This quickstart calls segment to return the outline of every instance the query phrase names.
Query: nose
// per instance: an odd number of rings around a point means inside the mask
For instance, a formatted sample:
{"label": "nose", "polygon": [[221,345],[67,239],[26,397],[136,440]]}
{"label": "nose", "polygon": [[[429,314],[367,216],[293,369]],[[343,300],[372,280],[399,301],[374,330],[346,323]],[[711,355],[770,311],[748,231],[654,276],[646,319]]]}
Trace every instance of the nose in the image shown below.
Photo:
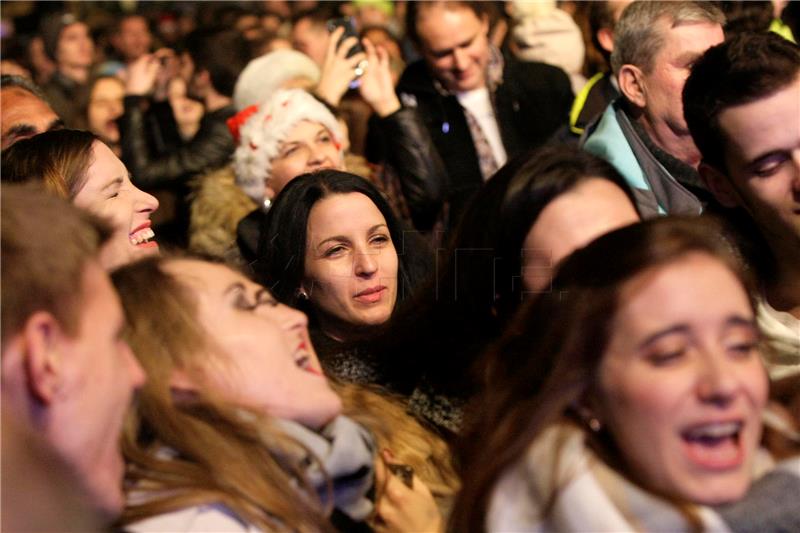
{"label": "nose", "polygon": [[739,386],[734,363],[726,357],[724,352],[717,354],[706,353],[702,355],[702,362],[699,363],[700,367],[698,371],[699,377],[697,391],[701,401],[721,406],[729,404],[734,398]]}
{"label": "nose", "polygon": [[146,375],[143,369],[127,343],[124,343],[124,357],[130,379],[132,389],[136,390],[142,387],[146,381]]}
{"label": "nose", "polygon": [[369,278],[378,270],[378,264],[376,252],[370,251],[363,251],[355,254],[354,259],[354,274],[360,277]]}
{"label": "nose", "polygon": [[469,62],[468,56],[466,51],[459,48],[455,48],[453,52],[453,56],[454,66],[457,71],[463,71],[467,69]]}
{"label": "nose", "polygon": [[321,167],[325,165],[327,161],[327,157],[326,153],[323,148],[318,146],[315,146],[311,148],[308,161],[308,166],[312,168],[316,168]]}
{"label": "nose", "polygon": [[307,329],[308,321],[306,314],[301,311],[284,304],[278,304],[275,311],[281,327],[287,330],[302,329]]}
{"label": "nose", "polygon": [[147,212],[151,213],[157,210],[159,206],[158,200],[153,196],[134,186],[136,197],[136,212]]}

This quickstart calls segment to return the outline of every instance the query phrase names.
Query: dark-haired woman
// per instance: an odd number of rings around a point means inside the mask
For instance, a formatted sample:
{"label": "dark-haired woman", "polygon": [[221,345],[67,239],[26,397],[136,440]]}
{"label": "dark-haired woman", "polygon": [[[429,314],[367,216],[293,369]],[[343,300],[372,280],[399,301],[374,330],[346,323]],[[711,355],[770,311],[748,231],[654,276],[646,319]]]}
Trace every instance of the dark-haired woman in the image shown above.
{"label": "dark-haired woman", "polygon": [[[482,409],[471,416],[461,449],[464,484],[450,525],[453,531],[532,531],[729,530],[723,523],[756,479],[772,467],[772,459],[760,446],[769,382],[760,356],[761,338],[756,326],[751,287],[716,228],[704,228],[699,220],[660,219],[623,228],[602,237],[567,258],[553,281],[555,289],[527,302],[501,341],[487,355],[488,384],[481,398]],[[785,491],[800,486],[800,462],[787,462]],[[797,420],[781,419],[784,432],[797,438]],[[796,500],[786,516],[797,518]],[[775,506],[761,518],[771,520]]]}
{"label": "dark-haired woman", "polygon": [[558,263],[572,251],[603,233],[639,220],[629,188],[614,168],[588,153],[569,147],[545,147],[511,161],[492,178],[472,201],[447,248],[438,254],[436,279],[420,291],[415,299],[401,309],[375,351],[381,354],[387,379],[398,392],[411,396],[411,409],[445,431],[458,432],[462,406],[475,390],[479,379],[471,373],[474,360],[500,333],[515,310],[526,296],[550,290],[550,279]]}
{"label": "dark-haired woman", "polygon": [[366,382],[380,381],[372,358],[362,351],[360,355],[350,348],[368,340],[392,315],[398,302],[414,289],[419,279],[427,273],[427,260],[424,245],[414,234],[407,232],[384,198],[374,186],[363,178],[339,170],[322,170],[295,178],[286,185],[273,204],[262,226],[256,268],[262,283],[269,287],[280,301],[307,312],[312,321],[312,332],[326,372],[347,381]]}

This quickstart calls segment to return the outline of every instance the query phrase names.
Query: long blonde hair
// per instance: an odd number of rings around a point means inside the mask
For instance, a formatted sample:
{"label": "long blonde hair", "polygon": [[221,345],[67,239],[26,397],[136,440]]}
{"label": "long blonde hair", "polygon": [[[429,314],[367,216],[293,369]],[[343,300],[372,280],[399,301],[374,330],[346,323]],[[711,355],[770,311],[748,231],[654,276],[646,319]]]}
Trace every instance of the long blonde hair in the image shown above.
{"label": "long blonde hair", "polygon": [[332,382],[334,389],[342,399],[344,414],[348,416],[372,432],[376,440],[378,449],[390,449],[397,461],[413,467],[415,474],[427,485],[434,497],[442,516],[446,519],[449,514],[454,498],[460,487],[459,479],[452,466],[449,448],[441,438],[423,426],[412,416],[408,414],[403,402],[378,388]]}
{"label": "long blonde hair", "polygon": [[198,356],[208,353],[209,340],[196,319],[196,303],[190,290],[163,270],[164,259],[153,258],[122,268],[113,274],[113,280],[120,294],[128,323],[126,337],[148,377],[136,407],[129,415],[123,435],[123,450],[128,466],[126,477],[128,503],[120,520],[123,525],[188,507],[204,504],[223,504],[243,520],[265,530],[331,531],[327,514],[313,488],[306,482],[300,458],[310,457],[302,445],[279,432],[262,416],[252,412],[242,417],[242,410],[227,405],[211,393],[201,392],[189,401],[177,401],[169,386],[175,368],[190,374],[199,370]]}

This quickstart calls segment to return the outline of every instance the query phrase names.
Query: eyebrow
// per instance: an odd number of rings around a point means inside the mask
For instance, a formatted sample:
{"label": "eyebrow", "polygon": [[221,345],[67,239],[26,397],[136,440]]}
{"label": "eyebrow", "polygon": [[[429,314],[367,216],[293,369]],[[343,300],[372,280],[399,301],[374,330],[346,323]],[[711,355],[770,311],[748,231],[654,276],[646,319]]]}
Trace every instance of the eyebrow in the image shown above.
{"label": "eyebrow", "polygon": [[[689,334],[691,327],[686,324],[679,324],[659,331],[647,337],[639,344],[638,349],[641,350],[646,348],[664,337],[676,334]],[[725,328],[733,326],[745,326],[757,330],[755,319],[749,319],[736,315],[734,315],[727,318],[724,323]]]}
{"label": "eyebrow", "polygon": [[224,294],[228,294],[238,290],[245,291],[245,285],[241,282],[234,282],[225,289]]}
{"label": "eyebrow", "polygon": [[17,124],[11,127],[6,133],[3,137],[4,140],[34,136],[37,132],[37,129],[33,126],[29,124],[21,123],[23,124]]}
{"label": "eyebrow", "polygon": [[[350,239],[344,236],[339,235],[335,236],[329,237],[317,244],[316,248],[318,249],[322,247],[326,243],[330,241],[339,242],[350,242]],[[377,224],[371,227],[367,230],[367,234],[370,234],[382,227],[386,227],[388,229],[387,225],[383,223]]]}
{"label": "eyebrow", "polygon": [[117,177],[102,187],[101,192],[111,188],[115,186],[120,186],[123,182],[123,177]]}
{"label": "eyebrow", "polygon": [[784,154],[788,151],[784,149],[773,149],[766,153],[757,156],[745,165],[746,169],[751,172],[756,170],[756,168],[762,164],[766,160],[779,155]]}
{"label": "eyebrow", "polygon": [[46,131],[50,131],[64,129],[65,125],[64,121],[60,118],[55,118],[49,125]]}
{"label": "eyebrow", "polygon": [[430,53],[435,56],[440,56],[442,57],[451,54],[455,49],[459,48],[463,48],[470,45],[477,37],[480,33],[480,29],[476,34],[469,38],[461,42],[450,48],[443,49],[439,50],[429,49]]}

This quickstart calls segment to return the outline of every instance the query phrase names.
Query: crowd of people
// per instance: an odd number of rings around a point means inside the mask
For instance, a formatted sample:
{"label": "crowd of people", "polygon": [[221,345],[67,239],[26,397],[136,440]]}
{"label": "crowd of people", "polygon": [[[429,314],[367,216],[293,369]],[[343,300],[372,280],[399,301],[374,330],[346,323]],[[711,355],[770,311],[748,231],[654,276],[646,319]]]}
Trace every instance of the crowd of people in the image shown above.
{"label": "crowd of people", "polygon": [[411,1],[277,2],[4,2],[0,93],[2,265],[2,528],[9,531],[251,532],[256,531],[496,532],[525,531],[800,531],[800,54],[800,3],[793,1]]}

